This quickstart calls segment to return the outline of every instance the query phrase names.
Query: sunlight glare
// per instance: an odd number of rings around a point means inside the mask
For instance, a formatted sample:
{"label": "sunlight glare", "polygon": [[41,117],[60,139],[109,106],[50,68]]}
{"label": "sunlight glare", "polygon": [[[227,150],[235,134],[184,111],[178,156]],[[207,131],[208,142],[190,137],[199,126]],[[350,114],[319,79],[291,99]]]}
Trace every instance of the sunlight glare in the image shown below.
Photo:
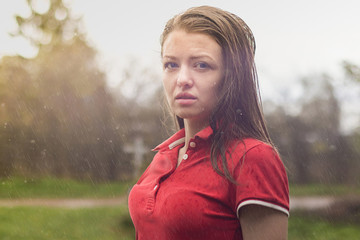
{"label": "sunlight glare", "polygon": [[35,12],[40,13],[38,14],[43,14],[47,12],[49,10],[50,6],[50,1],[48,0],[33,0],[32,2],[32,6]]}

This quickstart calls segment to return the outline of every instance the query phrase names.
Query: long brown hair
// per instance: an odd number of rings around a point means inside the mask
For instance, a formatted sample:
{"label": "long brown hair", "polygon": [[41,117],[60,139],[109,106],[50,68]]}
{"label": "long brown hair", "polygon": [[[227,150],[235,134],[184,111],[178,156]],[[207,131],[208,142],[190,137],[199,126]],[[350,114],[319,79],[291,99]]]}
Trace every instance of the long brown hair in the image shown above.
{"label": "long brown hair", "polygon": [[[206,6],[201,6],[188,9],[184,13],[177,15],[168,21],[161,36],[161,47],[169,34],[173,31],[181,29],[189,32],[206,34],[214,39],[221,47],[225,71],[223,80],[219,92],[219,100],[210,117],[210,125],[213,130],[212,142],[210,155],[212,166],[216,172],[234,182],[229,170],[226,155],[230,142],[236,139],[241,140],[248,137],[257,139],[264,142],[272,145],[265,123],[264,117],[262,111],[261,101],[258,84],[257,73],[254,60],[255,48],[255,40],[250,29],[242,19],[235,15],[226,11],[214,7]],[[179,128],[184,128],[184,120],[176,115],[176,120]]]}

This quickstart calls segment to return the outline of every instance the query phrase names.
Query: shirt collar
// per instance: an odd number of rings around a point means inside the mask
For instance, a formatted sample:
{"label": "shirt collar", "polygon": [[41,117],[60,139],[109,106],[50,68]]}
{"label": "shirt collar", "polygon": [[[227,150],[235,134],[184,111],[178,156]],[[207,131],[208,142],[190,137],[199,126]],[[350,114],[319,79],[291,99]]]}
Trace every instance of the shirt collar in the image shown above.
{"label": "shirt collar", "polygon": [[[153,149],[153,151],[158,151],[165,148],[172,149],[181,144],[185,142],[185,129],[183,128],[181,129],[166,140]],[[213,133],[213,131],[211,127],[209,126],[199,131],[195,136],[195,138],[199,138],[205,140],[207,140]]]}

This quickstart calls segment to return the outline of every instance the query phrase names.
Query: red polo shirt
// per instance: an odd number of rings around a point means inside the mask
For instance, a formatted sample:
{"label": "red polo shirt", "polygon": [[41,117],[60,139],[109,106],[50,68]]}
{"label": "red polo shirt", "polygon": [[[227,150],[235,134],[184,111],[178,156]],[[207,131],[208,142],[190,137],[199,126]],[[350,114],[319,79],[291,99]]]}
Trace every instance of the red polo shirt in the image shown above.
{"label": "red polo shirt", "polygon": [[176,168],[179,149],[184,145],[184,128],[154,149],[158,151],[151,163],[131,191],[129,197],[129,211],[136,230],[136,239],[142,240],[147,239],[153,240],[158,239],[164,240],[177,239],[202,239],[206,240],[217,239],[242,239],[241,228],[237,215],[238,211],[242,206],[250,204],[257,204],[272,208],[289,215],[289,194],[287,177],[283,163],[271,146],[254,139],[245,139],[243,144],[238,141],[231,146],[231,159],[228,155],[228,164],[234,178],[239,184],[235,185],[214,171],[210,161],[210,149],[212,129],[208,127],[198,133],[194,138],[190,140],[189,147],[180,165]]}

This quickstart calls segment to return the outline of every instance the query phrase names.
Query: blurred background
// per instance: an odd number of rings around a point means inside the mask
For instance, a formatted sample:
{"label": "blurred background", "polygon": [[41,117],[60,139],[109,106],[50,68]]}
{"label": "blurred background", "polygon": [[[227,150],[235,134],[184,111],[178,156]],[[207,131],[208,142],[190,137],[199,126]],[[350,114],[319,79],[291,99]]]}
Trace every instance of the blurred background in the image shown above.
{"label": "blurred background", "polygon": [[[155,154],[149,151],[174,132],[174,126],[163,107],[159,37],[167,20],[176,14],[194,5],[193,1],[132,1],[128,2],[109,0],[16,0],[0,2],[0,198],[10,205],[21,199],[68,199],[77,198],[104,199],[119,198],[119,205],[103,208],[81,209],[61,211],[55,208],[13,206],[9,208],[0,204],[0,239],[7,239],[94,239],[99,235],[104,239],[134,239],[133,231],[126,207],[126,194]],[[287,168],[294,211],[290,218],[289,239],[358,239],[360,219],[360,31],[360,2],[354,0],[332,1],[283,1],[246,0],[242,1],[197,1],[196,5],[212,5],[234,13],[243,18],[253,31],[257,42],[256,59],[265,115],[270,132]],[[78,225],[66,225],[67,219],[77,219]],[[18,227],[22,220],[30,228],[23,230]],[[96,218],[104,218],[102,222],[89,221],[90,215]],[[29,220],[30,215],[39,217]]]}

